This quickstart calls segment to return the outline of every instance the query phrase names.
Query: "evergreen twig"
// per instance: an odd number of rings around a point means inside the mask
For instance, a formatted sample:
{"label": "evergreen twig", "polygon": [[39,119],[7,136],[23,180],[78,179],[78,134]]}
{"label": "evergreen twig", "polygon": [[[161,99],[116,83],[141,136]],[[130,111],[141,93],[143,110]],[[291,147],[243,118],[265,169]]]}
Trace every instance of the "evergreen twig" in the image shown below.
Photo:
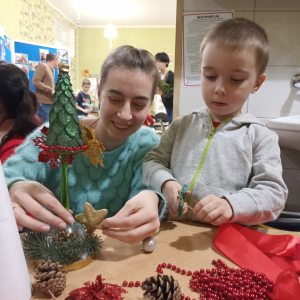
{"label": "evergreen twig", "polygon": [[24,234],[23,241],[23,247],[25,255],[28,260],[51,260],[54,262],[58,261],[61,265],[69,265],[75,262],[82,260],[82,258],[85,254],[85,259],[96,252],[100,252],[102,242],[100,237],[94,234],[87,234],[84,236],[79,235],[72,237],[67,241],[60,243],[56,243],[50,240],[45,233],[29,230]]}
{"label": "evergreen twig", "polygon": [[162,94],[167,94],[171,92],[173,89],[174,88],[170,87],[170,85],[162,80],[159,83],[158,88],[164,93]]}

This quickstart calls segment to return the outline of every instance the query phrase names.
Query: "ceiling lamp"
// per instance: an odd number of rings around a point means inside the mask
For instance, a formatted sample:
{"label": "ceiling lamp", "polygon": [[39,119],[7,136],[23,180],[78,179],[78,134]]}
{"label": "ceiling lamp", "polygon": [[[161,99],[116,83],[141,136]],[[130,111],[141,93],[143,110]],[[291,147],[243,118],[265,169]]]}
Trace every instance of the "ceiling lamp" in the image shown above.
{"label": "ceiling lamp", "polygon": [[112,43],[111,39],[117,37],[117,32],[113,24],[111,23],[109,23],[106,28],[104,34],[105,37],[110,39],[110,50],[112,47]]}

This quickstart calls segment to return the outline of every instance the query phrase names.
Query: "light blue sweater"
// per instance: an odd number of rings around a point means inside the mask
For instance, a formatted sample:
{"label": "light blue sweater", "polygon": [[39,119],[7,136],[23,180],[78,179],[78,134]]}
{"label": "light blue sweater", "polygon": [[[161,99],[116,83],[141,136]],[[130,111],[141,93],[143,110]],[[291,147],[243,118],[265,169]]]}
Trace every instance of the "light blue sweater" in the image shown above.
{"label": "light blue sweater", "polygon": [[[120,147],[110,152],[104,152],[104,169],[100,166],[95,167],[82,153],[75,155],[72,165],[68,166],[68,188],[70,203],[70,207],[76,215],[84,212],[84,203],[88,201],[93,205],[95,209],[108,209],[108,217],[115,215],[124,205],[127,201],[143,190],[150,190],[142,182],[143,177],[142,172],[142,165],[146,154],[155,146],[159,144],[159,137],[149,128],[142,126],[139,130],[128,138]],[[43,136],[39,128],[29,136],[24,143],[20,147],[16,149],[16,154],[7,160],[3,168],[8,187],[15,182],[29,180],[36,181],[41,183],[54,193],[58,200],[60,196],[61,167],[59,166],[51,171],[48,163],[42,163],[37,160],[38,154],[42,150],[35,146],[32,140],[39,136]],[[163,217],[166,207],[165,203],[159,217]]]}

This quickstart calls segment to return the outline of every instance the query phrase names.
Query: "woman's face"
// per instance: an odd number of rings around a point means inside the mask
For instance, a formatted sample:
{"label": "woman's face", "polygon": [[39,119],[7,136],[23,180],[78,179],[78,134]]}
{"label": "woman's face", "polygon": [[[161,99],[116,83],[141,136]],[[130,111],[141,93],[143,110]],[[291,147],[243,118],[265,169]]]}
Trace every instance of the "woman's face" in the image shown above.
{"label": "woman's face", "polygon": [[100,121],[98,129],[96,133],[97,138],[102,141],[107,151],[112,151],[123,143],[124,143],[127,138],[138,130],[143,124],[147,116],[152,99],[152,93],[153,79],[142,71],[119,68],[110,70],[108,74],[107,79],[100,91],[99,97],[100,101]]}

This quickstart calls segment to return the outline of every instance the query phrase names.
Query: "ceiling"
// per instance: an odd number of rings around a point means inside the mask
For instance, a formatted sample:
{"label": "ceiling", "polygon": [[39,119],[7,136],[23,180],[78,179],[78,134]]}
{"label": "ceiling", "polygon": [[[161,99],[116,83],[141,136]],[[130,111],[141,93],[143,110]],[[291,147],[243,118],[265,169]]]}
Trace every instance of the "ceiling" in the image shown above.
{"label": "ceiling", "polygon": [[175,27],[176,17],[176,0],[45,0],[75,24],[77,23],[78,11],[80,15],[80,27],[104,27],[111,22],[117,27]]}

